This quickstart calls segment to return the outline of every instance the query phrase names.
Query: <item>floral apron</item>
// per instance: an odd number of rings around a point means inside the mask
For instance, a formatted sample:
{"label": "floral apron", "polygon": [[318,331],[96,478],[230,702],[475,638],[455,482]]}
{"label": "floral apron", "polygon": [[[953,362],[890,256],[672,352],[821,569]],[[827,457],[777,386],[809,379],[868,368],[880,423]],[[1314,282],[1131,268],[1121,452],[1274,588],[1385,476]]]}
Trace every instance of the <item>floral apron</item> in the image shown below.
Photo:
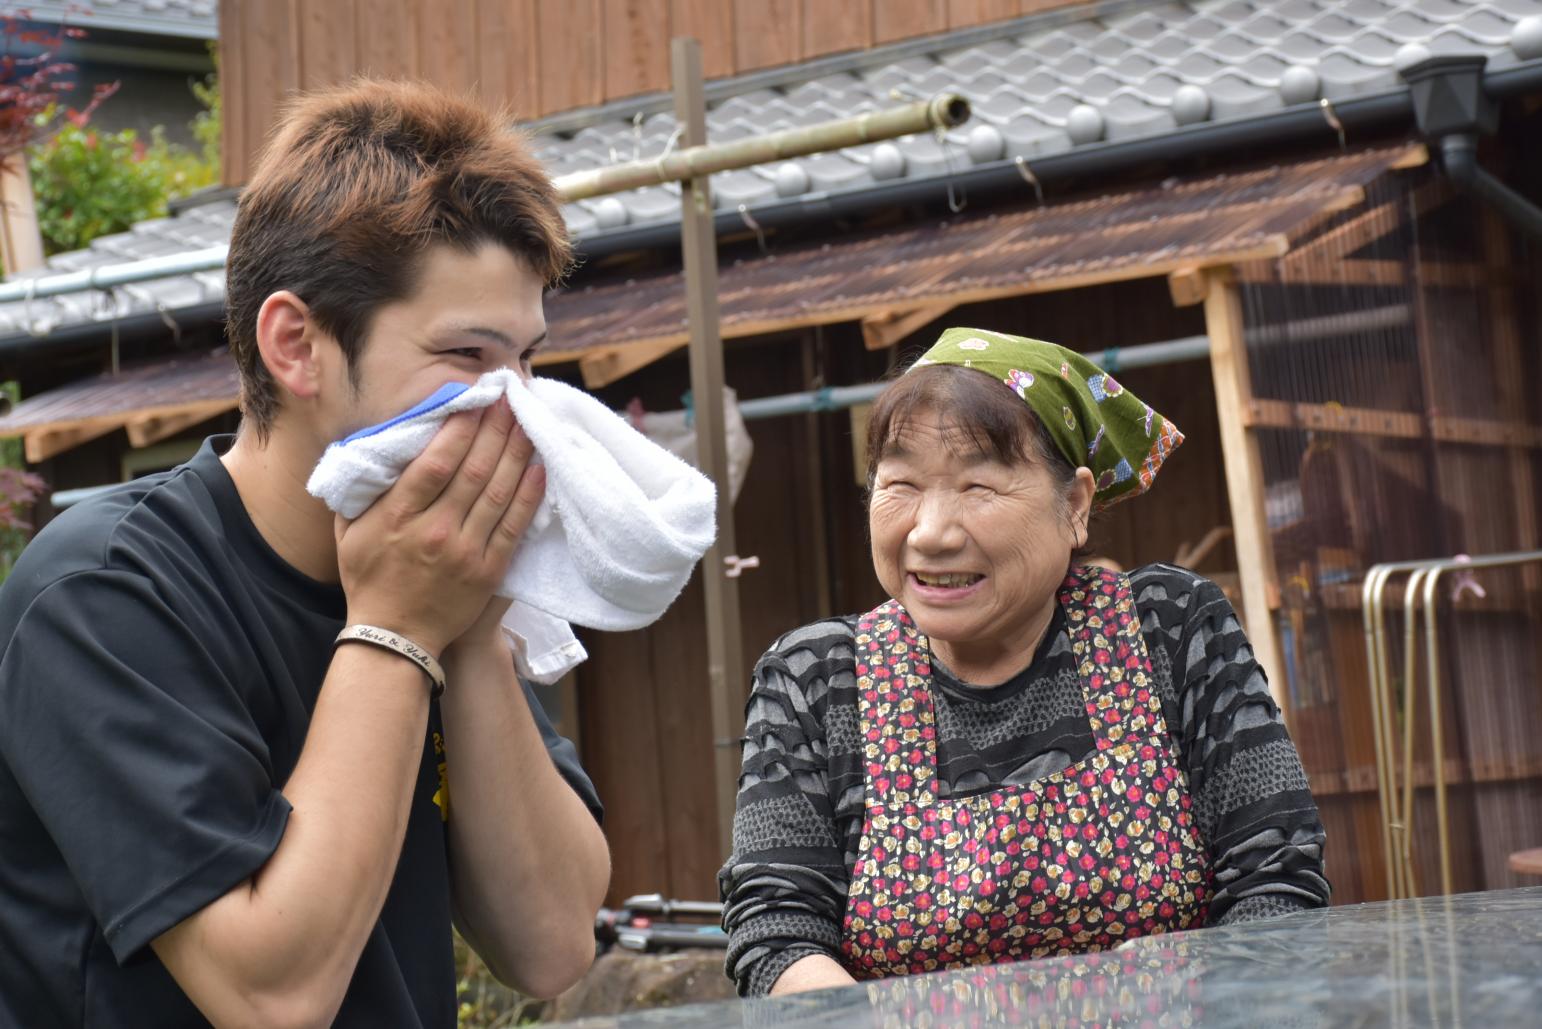
{"label": "floral apron", "polygon": [[1059,591],[1097,747],[1091,757],[1035,782],[957,798],[938,798],[935,720],[928,641],[896,601],[863,615],[856,632],[856,666],[866,782],[864,828],[849,891],[842,943],[844,965],[858,979],[1107,949],[1126,939],[1204,925],[1212,885],[1206,849],[1196,830],[1187,781],[1169,739],[1128,577],[1097,568],[1074,568]]}

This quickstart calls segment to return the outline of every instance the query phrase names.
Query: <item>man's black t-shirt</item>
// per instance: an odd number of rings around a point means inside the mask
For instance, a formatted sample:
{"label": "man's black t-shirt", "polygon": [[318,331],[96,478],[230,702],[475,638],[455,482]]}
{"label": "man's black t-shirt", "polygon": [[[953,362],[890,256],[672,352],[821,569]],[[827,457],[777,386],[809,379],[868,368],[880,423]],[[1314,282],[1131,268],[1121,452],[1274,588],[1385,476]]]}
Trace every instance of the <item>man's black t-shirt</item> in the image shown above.
{"label": "man's black t-shirt", "polygon": [[[282,560],[258,534],[218,456],[230,440],[215,438],[183,467],[126,485],[64,513],[27,548],[0,594],[0,1026],[178,1026],[207,1024],[148,947],[149,941],[233,888],[262,865],[279,844],[290,809],[281,791],[299,756],[346,608],[342,589],[310,579]],[[379,1027],[454,1026],[456,1014],[440,718],[434,704],[399,866],[382,914],[363,952],[336,1024]],[[555,734],[532,696],[531,705],[557,769],[597,815],[600,805],[570,743]]]}

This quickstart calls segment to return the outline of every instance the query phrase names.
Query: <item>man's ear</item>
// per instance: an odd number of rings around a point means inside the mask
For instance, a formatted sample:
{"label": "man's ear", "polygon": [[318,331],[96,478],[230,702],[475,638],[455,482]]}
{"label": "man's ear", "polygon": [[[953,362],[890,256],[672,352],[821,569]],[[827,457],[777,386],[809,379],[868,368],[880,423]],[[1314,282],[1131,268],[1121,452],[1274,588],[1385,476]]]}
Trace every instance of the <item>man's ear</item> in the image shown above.
{"label": "man's ear", "polygon": [[320,392],[322,377],[320,342],[307,305],[292,292],[286,290],[273,293],[265,300],[258,313],[256,328],[256,338],[261,358],[273,378],[283,389],[297,398],[310,399]]}

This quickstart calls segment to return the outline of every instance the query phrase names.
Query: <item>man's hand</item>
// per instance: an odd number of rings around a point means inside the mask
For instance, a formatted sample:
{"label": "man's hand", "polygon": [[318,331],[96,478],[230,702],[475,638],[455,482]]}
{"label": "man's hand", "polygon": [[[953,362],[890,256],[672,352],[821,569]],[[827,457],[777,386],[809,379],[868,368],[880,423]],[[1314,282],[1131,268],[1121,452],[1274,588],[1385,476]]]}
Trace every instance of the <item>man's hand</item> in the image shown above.
{"label": "man's hand", "polygon": [[490,408],[451,416],[422,454],[407,466],[399,480],[355,521],[337,520],[339,573],[348,601],[348,622],[371,624],[399,633],[438,656],[473,627],[489,621],[496,632],[491,595],[505,575],[515,549],[544,494],[544,468],[529,463],[534,449],[504,401]]}

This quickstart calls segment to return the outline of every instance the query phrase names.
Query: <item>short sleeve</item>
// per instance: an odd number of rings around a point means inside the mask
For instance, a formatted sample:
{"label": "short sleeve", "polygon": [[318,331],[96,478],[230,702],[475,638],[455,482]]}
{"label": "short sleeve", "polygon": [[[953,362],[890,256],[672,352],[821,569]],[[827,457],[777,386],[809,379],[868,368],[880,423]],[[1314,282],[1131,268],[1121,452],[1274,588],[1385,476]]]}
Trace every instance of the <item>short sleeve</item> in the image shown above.
{"label": "short sleeve", "polygon": [[260,868],[278,847],[290,809],[274,778],[270,755],[239,683],[231,680],[228,639],[208,639],[208,628],[169,607],[148,578],[116,570],[94,570],[73,573],[42,589],[18,616],[0,663],[0,753],[59,850],[120,964],[126,962],[150,941],[223,895]]}
{"label": "short sleeve", "polygon": [[558,733],[548,717],[535,690],[529,682],[520,678],[527,702],[551,759],[560,775],[574,791],[599,823],[603,824],[603,806],[592,782],[582,767],[576,747],[569,740]]}

